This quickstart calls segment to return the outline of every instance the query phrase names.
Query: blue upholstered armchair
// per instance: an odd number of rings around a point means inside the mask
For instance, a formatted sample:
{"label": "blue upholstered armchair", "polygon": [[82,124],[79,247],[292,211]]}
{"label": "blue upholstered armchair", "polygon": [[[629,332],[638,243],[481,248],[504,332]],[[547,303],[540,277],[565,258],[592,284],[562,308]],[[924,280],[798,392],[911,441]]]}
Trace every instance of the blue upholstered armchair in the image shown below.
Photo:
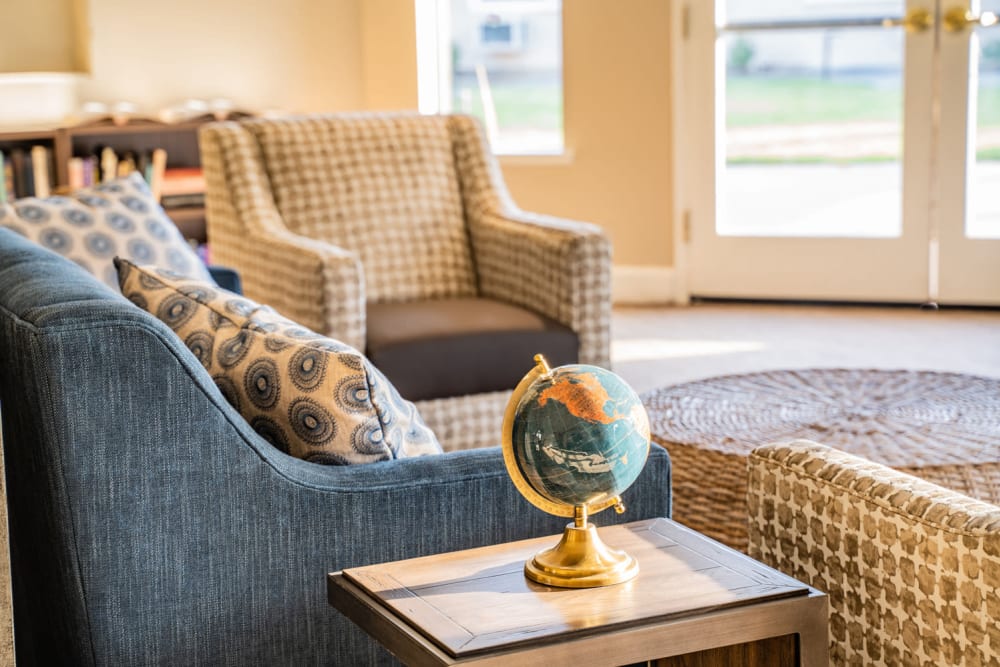
{"label": "blue upholstered armchair", "polygon": [[[149,664],[369,665],[390,661],[390,657],[325,602],[325,573],[343,568],[560,532],[565,520],[541,514],[521,499],[506,474],[497,448],[350,467],[323,466],[290,458],[261,439],[228,404],[198,361],[167,327],[62,258],[0,228],[0,390],[9,510],[18,664],[128,665]],[[600,523],[669,515],[669,462],[664,451],[654,447],[645,471],[625,497],[629,511],[621,518],[602,513]]]}

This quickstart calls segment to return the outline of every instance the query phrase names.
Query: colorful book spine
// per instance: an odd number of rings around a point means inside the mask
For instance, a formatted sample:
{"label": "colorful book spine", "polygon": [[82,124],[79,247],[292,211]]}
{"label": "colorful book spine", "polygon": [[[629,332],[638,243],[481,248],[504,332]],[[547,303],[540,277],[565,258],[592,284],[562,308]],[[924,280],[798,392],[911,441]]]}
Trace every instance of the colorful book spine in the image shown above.
{"label": "colorful book spine", "polygon": [[45,146],[39,145],[31,147],[32,178],[34,187],[34,196],[41,198],[49,197],[51,193],[50,189],[49,174],[49,159],[48,152]]}
{"label": "colorful book spine", "polygon": [[4,189],[9,200],[12,200],[16,198],[16,194],[14,184],[14,168],[10,159],[6,159],[3,166],[2,178],[4,185]]}
{"label": "colorful book spine", "polygon": [[84,185],[85,187],[95,185],[99,182],[99,171],[97,167],[97,159],[93,156],[88,156],[83,159],[83,173]]}
{"label": "colorful book spine", "polygon": [[69,159],[67,166],[67,170],[68,186],[71,191],[85,186],[85,178],[84,159],[79,157],[74,157]]}
{"label": "colorful book spine", "polygon": [[134,153],[130,151],[125,153],[123,158],[118,162],[117,175],[119,177],[126,177],[137,169],[136,161]]}
{"label": "colorful book spine", "polygon": [[9,190],[12,194],[12,198],[19,198],[28,196],[27,187],[27,179],[25,167],[26,156],[24,150],[19,148],[11,150],[10,159],[12,167],[11,179],[12,185]]}
{"label": "colorful book spine", "polygon": [[101,151],[100,178],[101,182],[112,180],[118,175],[118,157],[113,149],[109,147],[106,147]]}
{"label": "colorful book spine", "polygon": [[151,151],[141,151],[138,156],[136,168],[144,179],[148,187],[150,183],[152,174],[152,158]]}
{"label": "colorful book spine", "polygon": [[152,165],[150,183],[149,182],[151,193],[155,201],[159,202],[160,200],[164,175],[166,169],[167,155],[166,150],[159,148],[153,151],[152,158]]}
{"label": "colorful book spine", "polygon": [[30,152],[26,152],[23,157],[22,170],[22,175],[23,191],[18,194],[23,197],[32,197],[35,195],[34,176],[34,170],[32,162],[32,157]]}

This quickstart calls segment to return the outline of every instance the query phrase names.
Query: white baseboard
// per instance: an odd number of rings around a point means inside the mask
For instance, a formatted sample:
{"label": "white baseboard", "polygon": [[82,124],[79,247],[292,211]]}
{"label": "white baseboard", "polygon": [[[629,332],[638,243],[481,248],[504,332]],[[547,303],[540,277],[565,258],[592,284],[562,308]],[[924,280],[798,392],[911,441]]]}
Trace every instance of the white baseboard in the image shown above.
{"label": "white baseboard", "polygon": [[670,267],[635,265],[612,265],[612,300],[615,305],[663,305],[675,303],[676,299],[675,288],[675,269]]}

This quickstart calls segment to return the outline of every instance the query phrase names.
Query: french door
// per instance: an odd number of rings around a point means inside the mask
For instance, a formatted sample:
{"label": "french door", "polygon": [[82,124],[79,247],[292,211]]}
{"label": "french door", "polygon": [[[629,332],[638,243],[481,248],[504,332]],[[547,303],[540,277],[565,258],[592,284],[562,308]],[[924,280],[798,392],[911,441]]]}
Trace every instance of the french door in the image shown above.
{"label": "french door", "polygon": [[762,3],[751,0],[720,0],[682,4],[677,18],[681,34],[677,94],[677,196],[683,210],[684,232],[679,239],[688,293],[697,296],[970,304],[1000,304],[1000,29],[992,30],[1000,0],[784,0]]}

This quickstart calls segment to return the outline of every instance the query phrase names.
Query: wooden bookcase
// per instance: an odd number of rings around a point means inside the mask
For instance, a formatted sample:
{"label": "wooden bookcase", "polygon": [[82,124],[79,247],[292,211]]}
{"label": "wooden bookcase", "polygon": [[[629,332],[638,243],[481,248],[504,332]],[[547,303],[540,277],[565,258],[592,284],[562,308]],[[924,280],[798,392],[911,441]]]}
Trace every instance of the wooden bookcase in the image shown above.
{"label": "wooden bookcase", "polygon": [[[161,148],[167,152],[167,168],[201,166],[197,135],[198,129],[205,121],[173,124],[162,124],[139,122],[122,125],[86,125],[66,127],[30,127],[0,128],[0,150],[8,154],[11,149],[20,148],[29,151],[33,146],[42,145],[51,149],[51,156],[54,161],[56,181],[53,185],[53,192],[63,193],[68,190],[68,162],[71,157],[92,154],[97,147],[108,146],[120,155],[128,151],[136,153]],[[205,212],[203,207],[184,207],[165,211],[187,238],[203,244],[206,240]]]}

